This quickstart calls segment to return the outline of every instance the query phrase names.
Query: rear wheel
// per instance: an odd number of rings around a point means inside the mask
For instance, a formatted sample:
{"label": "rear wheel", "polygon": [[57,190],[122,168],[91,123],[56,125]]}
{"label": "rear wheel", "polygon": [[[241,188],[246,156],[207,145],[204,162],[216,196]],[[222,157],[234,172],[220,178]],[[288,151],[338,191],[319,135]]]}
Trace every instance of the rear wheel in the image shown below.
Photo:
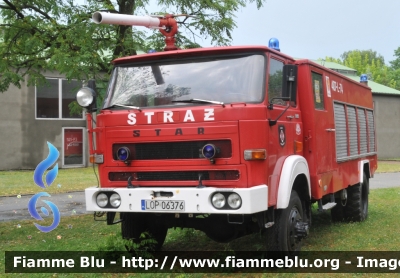
{"label": "rear wheel", "polygon": [[267,239],[267,249],[270,253],[270,257],[294,256],[300,251],[302,237],[299,236],[298,227],[299,224],[304,223],[303,207],[300,199],[296,191],[292,191],[288,207],[284,209],[277,210],[275,216],[275,223],[272,227],[268,228],[266,233]]}
{"label": "rear wheel", "polygon": [[344,216],[345,220],[358,222],[363,221],[367,218],[368,214],[368,202],[369,184],[369,180],[364,172],[363,182],[356,185],[352,186],[347,189],[348,195],[347,203],[344,209]]}
{"label": "rear wheel", "polygon": [[336,206],[331,209],[331,218],[333,222],[339,222],[343,221],[344,217],[344,212],[343,208],[344,208],[341,203],[341,200],[336,199]]}
{"label": "rear wheel", "polygon": [[[168,229],[164,222],[155,215],[130,213],[123,213],[122,217],[121,230],[123,238],[131,240],[136,243],[140,243],[140,237],[143,232],[148,232],[153,239],[157,241],[154,247],[155,251],[160,250],[165,240],[167,233]],[[133,250],[127,250],[130,251],[135,251]]]}
{"label": "rear wheel", "polygon": [[341,200],[336,200],[337,204],[331,211],[331,215],[332,221],[336,222],[341,221],[351,221],[358,222],[363,221],[367,218],[368,214],[368,204],[369,184],[369,180],[364,172],[363,182],[349,187],[347,189],[347,198],[345,207],[341,204]]}

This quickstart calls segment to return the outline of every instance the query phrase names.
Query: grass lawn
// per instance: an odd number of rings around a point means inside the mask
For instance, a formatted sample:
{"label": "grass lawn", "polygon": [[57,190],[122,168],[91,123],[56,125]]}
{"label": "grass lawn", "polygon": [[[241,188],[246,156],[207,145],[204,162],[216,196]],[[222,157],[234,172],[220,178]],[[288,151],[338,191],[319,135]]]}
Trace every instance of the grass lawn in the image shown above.
{"label": "grass lawn", "polygon": [[376,172],[377,173],[385,173],[396,172],[400,172],[400,162],[398,159],[397,161],[393,160],[394,161],[378,161],[378,168]]}
{"label": "grass lawn", "polygon": [[[89,187],[97,185],[97,180],[92,167],[86,167],[88,168],[60,169],[59,170],[57,177],[51,186],[44,190],[50,194],[78,191],[81,191]],[[33,170],[21,170],[19,171],[0,171],[0,195],[3,196],[33,194],[37,193],[40,188],[33,182]],[[97,166],[96,168],[96,175],[97,173]]]}
{"label": "grass lawn", "polygon": [[[398,234],[400,230],[400,222],[397,218],[400,214],[400,188],[389,188],[385,189],[370,190],[369,215],[366,221],[359,223],[331,223],[329,212],[318,213],[314,210],[313,217],[313,224],[310,234],[303,245],[302,250],[307,251],[400,251],[400,238]],[[120,225],[107,226],[104,222],[94,222],[91,214],[80,216],[62,217],[60,224],[53,232],[43,233],[38,231],[31,220],[6,222],[0,223],[0,245],[3,251],[93,251],[106,250],[125,251],[120,239]],[[264,250],[264,239],[262,235],[257,234],[241,238],[226,244],[216,243],[208,239],[204,233],[190,229],[170,229],[165,243],[163,247],[164,251],[202,251],[217,250],[221,251],[232,250],[236,251],[243,250]],[[0,277],[4,272],[4,252],[0,252]],[[279,276],[299,277],[310,277],[310,275],[300,274],[284,274],[280,273]],[[171,277],[205,277],[200,274],[183,274],[179,276],[174,275]],[[106,274],[107,277],[127,277],[127,274]],[[76,277],[76,275],[59,274],[52,277]],[[28,276],[39,277],[48,277],[48,274],[37,274]],[[141,277],[151,277],[155,274],[137,274]],[[93,274],[89,277],[97,277],[99,274]],[[326,274],[325,277],[330,277],[334,274]],[[249,277],[261,277],[253,274]],[[341,277],[347,274],[336,274]],[[217,276],[229,277],[229,275],[222,275]],[[9,276],[14,277],[19,275],[14,274]],[[273,274],[266,274],[266,278]],[[360,276],[355,274],[351,276]]]}
{"label": "grass lawn", "polygon": [[[397,218],[400,214],[400,188],[389,188],[370,191],[369,216],[366,222],[358,223],[331,223],[329,212],[319,213],[314,210],[310,235],[304,242],[302,250],[307,251],[400,251],[400,222]],[[0,222],[0,277],[30,276],[35,277],[49,277],[49,274],[8,274],[4,274],[4,251],[93,251],[106,250],[125,251],[124,245],[120,238],[120,225],[107,226],[104,222],[95,222],[91,214],[81,216],[62,217],[60,224],[55,230],[49,233],[39,232],[34,225],[34,220],[4,222]],[[204,233],[191,229],[170,229],[163,250],[168,251],[203,251],[214,250],[218,251],[235,250],[265,250],[263,235],[258,234],[247,236],[225,244],[215,242],[208,239]],[[51,194],[81,190],[92,185],[96,185],[97,181],[92,168],[81,168],[77,169],[60,169],[56,181],[45,191]],[[0,195],[37,194],[38,188],[33,181],[33,171],[0,171]],[[378,172],[400,172],[400,162],[383,161],[379,163]],[[53,277],[98,277],[98,274],[87,275],[79,274],[54,274]],[[310,274],[287,274],[279,273],[280,277],[310,277]],[[202,277],[210,275],[194,274],[170,275],[170,277]],[[238,277],[268,277],[274,274],[256,275],[237,274]],[[106,274],[102,277],[128,277],[126,274]],[[142,277],[153,277],[155,274],[130,274],[129,276]],[[229,277],[233,274],[219,274],[218,277]],[[348,274],[336,274],[333,276],[348,276]],[[166,277],[164,273],[156,277]],[[330,277],[334,274],[326,274],[325,277]],[[45,226],[51,223],[40,223]],[[360,276],[355,273],[350,276]],[[380,276],[389,276],[385,274]]]}

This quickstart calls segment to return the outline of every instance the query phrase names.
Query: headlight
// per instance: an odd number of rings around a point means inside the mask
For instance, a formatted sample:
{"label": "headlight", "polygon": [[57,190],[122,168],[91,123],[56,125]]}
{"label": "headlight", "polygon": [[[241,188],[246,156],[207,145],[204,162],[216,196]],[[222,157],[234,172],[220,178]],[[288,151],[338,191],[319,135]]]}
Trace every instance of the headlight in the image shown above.
{"label": "headlight", "polygon": [[106,194],[102,193],[101,193],[97,195],[96,200],[97,204],[99,207],[103,207],[107,206],[108,202],[108,198]]}
{"label": "headlight", "polygon": [[78,103],[81,107],[87,108],[91,105],[93,104],[95,97],[95,91],[88,87],[83,87],[77,92],[76,99]]}
{"label": "headlight", "polygon": [[115,207],[116,208],[120,206],[121,202],[121,198],[119,194],[115,193],[110,196],[110,202],[111,206]]}
{"label": "headlight", "polygon": [[215,193],[217,194],[213,195],[212,199],[212,203],[214,207],[219,209],[220,208],[224,207],[226,202],[225,196],[224,195],[220,193]]}
{"label": "headlight", "polygon": [[130,156],[130,152],[129,148],[125,147],[122,147],[117,150],[117,158],[122,161],[124,161],[128,160],[129,156]]}
{"label": "headlight", "polygon": [[240,207],[242,203],[240,196],[236,193],[233,193],[229,195],[228,200],[228,204],[231,208],[236,209]]}

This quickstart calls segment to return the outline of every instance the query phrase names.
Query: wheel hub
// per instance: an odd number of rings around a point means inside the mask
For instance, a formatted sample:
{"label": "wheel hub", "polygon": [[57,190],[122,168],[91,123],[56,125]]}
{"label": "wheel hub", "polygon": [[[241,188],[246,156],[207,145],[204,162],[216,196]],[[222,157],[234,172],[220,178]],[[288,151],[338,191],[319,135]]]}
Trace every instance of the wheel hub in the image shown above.
{"label": "wheel hub", "polygon": [[[289,215],[289,222],[288,239],[289,247],[288,245],[289,250],[296,251],[297,247],[301,240],[304,236],[299,236],[299,234],[303,235],[305,233],[309,234],[308,233],[308,229],[309,228],[305,229],[305,226],[300,224],[300,227],[298,223],[306,223],[301,221],[302,217],[297,207],[293,207]],[[300,233],[298,232],[301,231]]]}

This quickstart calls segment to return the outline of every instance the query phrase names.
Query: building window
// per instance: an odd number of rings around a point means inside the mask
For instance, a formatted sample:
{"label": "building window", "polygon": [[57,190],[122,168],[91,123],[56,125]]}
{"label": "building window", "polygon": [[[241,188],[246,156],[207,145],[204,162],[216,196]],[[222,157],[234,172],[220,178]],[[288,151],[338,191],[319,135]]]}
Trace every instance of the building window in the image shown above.
{"label": "building window", "polygon": [[78,81],[69,81],[61,79],[50,79],[46,79],[47,83],[36,87],[36,118],[41,119],[83,119],[82,113],[78,114],[71,114],[69,106],[75,99],[76,92],[82,87],[82,83]]}
{"label": "building window", "polygon": [[320,110],[324,110],[324,99],[323,88],[322,75],[314,72],[312,72],[312,83],[313,93],[315,108]]}
{"label": "building window", "polygon": [[77,167],[85,165],[85,150],[83,142],[84,142],[84,135],[83,128],[63,128],[63,136],[62,134],[63,142],[63,152],[62,163],[64,167],[67,166]]}

